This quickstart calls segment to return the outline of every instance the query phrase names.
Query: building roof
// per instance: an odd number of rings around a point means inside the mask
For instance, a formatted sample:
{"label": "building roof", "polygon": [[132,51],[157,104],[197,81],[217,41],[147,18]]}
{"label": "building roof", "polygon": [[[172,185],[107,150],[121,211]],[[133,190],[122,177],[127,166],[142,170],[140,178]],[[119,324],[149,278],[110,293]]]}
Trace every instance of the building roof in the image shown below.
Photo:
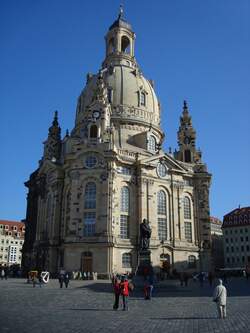
{"label": "building roof", "polygon": [[214,224],[221,225],[222,225],[222,221],[218,218],[216,217],[212,217],[211,215],[210,220],[210,222]]}
{"label": "building roof", "polygon": [[109,28],[109,30],[111,30],[117,27],[120,27],[125,28],[132,31],[132,28],[130,24],[124,19],[120,17],[118,17],[118,19],[114,21],[114,22]]}
{"label": "building roof", "polygon": [[18,230],[19,231],[23,231],[23,229],[25,226],[26,225],[22,222],[18,221],[0,220],[0,224],[3,225],[8,225],[10,228],[16,226]]}
{"label": "building roof", "polygon": [[239,208],[235,209],[229,213],[224,216],[223,221],[223,228],[228,227],[243,226],[250,225],[250,207],[242,207],[244,208]]}

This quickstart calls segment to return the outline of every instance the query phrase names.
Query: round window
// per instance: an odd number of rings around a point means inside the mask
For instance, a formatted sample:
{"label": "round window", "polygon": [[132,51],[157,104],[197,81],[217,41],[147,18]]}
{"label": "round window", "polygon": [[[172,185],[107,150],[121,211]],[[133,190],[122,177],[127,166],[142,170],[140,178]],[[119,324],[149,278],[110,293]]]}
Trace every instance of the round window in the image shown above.
{"label": "round window", "polygon": [[167,173],[167,169],[165,165],[161,163],[158,163],[157,170],[159,176],[161,177],[165,177]]}
{"label": "round window", "polygon": [[97,162],[97,158],[93,155],[90,155],[86,158],[85,162],[85,166],[88,168],[92,168],[96,166]]}

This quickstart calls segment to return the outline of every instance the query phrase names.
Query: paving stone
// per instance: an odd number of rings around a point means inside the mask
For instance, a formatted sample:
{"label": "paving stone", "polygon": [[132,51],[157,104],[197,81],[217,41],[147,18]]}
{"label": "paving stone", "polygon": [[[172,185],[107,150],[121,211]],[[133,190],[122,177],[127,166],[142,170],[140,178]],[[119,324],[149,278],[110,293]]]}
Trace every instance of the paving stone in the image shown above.
{"label": "paving stone", "polygon": [[0,331],[4,333],[43,333],[65,333],[112,332],[125,333],[139,332],[150,333],[154,332],[187,333],[250,333],[250,282],[239,278],[234,278],[229,281],[226,287],[229,295],[227,309],[228,317],[223,320],[217,319],[216,307],[211,297],[213,289],[206,284],[201,289],[198,283],[191,281],[188,287],[181,287],[177,281],[166,281],[158,283],[155,287],[152,300],[144,300],[142,289],[138,288],[134,291],[129,299],[129,311],[113,311],[113,295],[110,281],[71,281],[68,289],[60,289],[57,280],[50,280],[49,284],[34,288],[23,279],[11,279],[0,281]]}

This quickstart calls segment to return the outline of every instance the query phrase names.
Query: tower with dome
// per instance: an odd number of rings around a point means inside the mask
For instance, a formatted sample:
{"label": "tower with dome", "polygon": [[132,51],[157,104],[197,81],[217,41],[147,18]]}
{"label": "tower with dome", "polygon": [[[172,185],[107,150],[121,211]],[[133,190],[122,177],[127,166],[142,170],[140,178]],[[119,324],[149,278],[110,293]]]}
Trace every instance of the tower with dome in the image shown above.
{"label": "tower with dome", "polygon": [[196,149],[196,135],[186,101],[184,102],[178,134],[178,149],[173,153],[166,153],[162,147],[164,136],[161,126],[161,106],[154,90],[153,82],[145,78],[135,58],[135,35],[130,24],[125,20],[121,11],[118,17],[110,27],[106,35],[106,56],[97,74],[87,74],[86,85],[78,98],[74,128],[62,138],[57,111],[44,144],[44,152],[37,168],[25,184],[28,189],[25,242],[23,248],[23,267],[27,270],[37,268],[55,273],[61,268],[70,271],[97,272],[106,276],[114,272],[135,272],[138,267],[139,259],[140,224],[145,218],[148,222],[152,231],[149,246],[151,264],[156,272],[164,269],[170,272],[174,270],[210,270],[210,228],[209,191],[211,176],[201,158],[201,152]]}

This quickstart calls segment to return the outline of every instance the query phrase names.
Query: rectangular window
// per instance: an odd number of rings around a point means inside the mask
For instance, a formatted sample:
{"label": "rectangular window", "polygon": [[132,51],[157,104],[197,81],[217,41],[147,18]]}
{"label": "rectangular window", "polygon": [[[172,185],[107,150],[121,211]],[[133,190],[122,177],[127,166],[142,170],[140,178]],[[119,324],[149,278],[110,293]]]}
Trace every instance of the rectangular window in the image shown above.
{"label": "rectangular window", "polygon": [[128,216],[126,215],[121,215],[120,218],[120,237],[123,239],[128,239],[129,237],[129,227]]}
{"label": "rectangular window", "polygon": [[122,255],[122,267],[125,268],[131,268],[131,255],[130,253],[126,253]]}
{"label": "rectangular window", "polygon": [[185,232],[185,238],[188,242],[192,242],[192,227],[190,222],[184,222]]}
{"label": "rectangular window", "polygon": [[84,236],[93,236],[95,233],[96,214],[95,212],[94,212],[85,212],[84,215]]}
{"label": "rectangular window", "polygon": [[166,240],[167,238],[167,222],[165,218],[158,218],[158,238],[161,240]]}
{"label": "rectangular window", "polygon": [[146,104],[146,96],[144,92],[141,92],[140,95],[140,105],[145,106]]}

